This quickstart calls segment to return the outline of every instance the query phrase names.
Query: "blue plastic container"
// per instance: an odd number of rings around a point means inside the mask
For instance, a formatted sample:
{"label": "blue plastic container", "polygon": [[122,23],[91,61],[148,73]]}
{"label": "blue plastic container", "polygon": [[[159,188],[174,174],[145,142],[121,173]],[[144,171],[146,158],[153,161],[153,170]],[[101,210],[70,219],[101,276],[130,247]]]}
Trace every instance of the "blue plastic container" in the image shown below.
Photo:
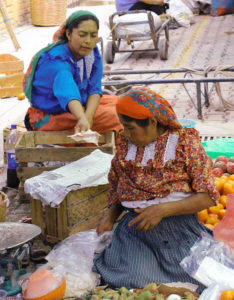
{"label": "blue plastic container", "polygon": [[183,118],[179,119],[178,119],[181,125],[186,128],[195,128],[197,123],[196,122],[196,121],[190,119],[186,119]]}

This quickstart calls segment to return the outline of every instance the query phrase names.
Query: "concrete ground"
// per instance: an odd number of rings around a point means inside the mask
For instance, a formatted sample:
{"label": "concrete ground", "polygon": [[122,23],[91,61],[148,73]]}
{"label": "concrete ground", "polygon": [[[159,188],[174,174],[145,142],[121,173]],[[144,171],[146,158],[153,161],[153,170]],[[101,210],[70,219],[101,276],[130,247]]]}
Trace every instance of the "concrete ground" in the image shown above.
{"label": "concrete ground", "polygon": [[[169,58],[165,61],[160,60],[157,52],[123,53],[117,53],[113,64],[109,65],[104,63],[104,70],[144,70],[161,69],[184,68],[193,69],[200,68],[204,69],[208,67],[234,66],[234,15],[229,15],[217,17],[212,17],[208,15],[195,16],[195,23],[188,28],[180,27],[176,29],[170,30],[170,37]],[[189,118],[197,121],[197,128],[202,134],[210,136],[234,136],[234,110],[233,83],[221,83],[222,96],[232,105],[232,110],[224,110],[223,106],[218,97],[212,84],[209,84],[210,96],[210,106],[207,108],[203,105],[203,120],[197,120],[196,99],[196,92],[195,85],[191,84],[186,85],[186,89],[189,91],[190,97],[181,84],[154,84],[149,86],[170,101],[179,118]],[[0,38],[0,53],[9,53],[23,60],[24,64],[26,70],[33,54],[51,41],[51,38],[57,27],[38,27],[31,25],[15,29],[16,36],[22,48],[16,52],[10,39],[7,35]],[[0,117],[1,121],[0,130],[0,142],[3,128],[15,122],[21,121],[29,105],[27,100],[19,101],[15,98],[8,98],[6,99],[0,99]],[[103,38],[105,48],[110,31],[108,24],[109,15],[115,12],[115,5],[107,5],[89,6],[81,6],[66,10],[68,15],[78,9],[88,9],[96,14],[100,20],[100,34]],[[19,204],[16,191],[8,191],[14,201],[11,203],[12,208],[7,217],[7,221],[16,221],[24,216],[30,216],[29,204]],[[151,75],[153,74],[139,75],[133,76],[124,75],[126,79],[131,79],[168,78],[181,78],[182,74]],[[2,164],[2,176],[0,173],[0,188],[5,185],[6,174],[4,166]],[[145,47],[151,47],[152,41],[135,44],[138,49]],[[230,76],[234,77],[234,73]]]}

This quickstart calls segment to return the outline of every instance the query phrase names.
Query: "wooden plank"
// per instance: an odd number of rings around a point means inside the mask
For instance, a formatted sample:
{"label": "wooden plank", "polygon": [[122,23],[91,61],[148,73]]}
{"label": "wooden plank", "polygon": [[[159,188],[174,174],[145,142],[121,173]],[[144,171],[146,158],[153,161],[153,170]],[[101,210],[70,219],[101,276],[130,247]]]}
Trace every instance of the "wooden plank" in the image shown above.
{"label": "wooden plank", "polygon": [[106,147],[108,148],[102,147],[72,147],[70,148],[20,148],[16,148],[16,155],[17,161],[22,162],[34,162],[57,161],[74,161],[79,159],[89,154],[94,151],[94,150],[99,149],[107,153],[110,153],[111,149],[111,147]]}
{"label": "wooden plank", "polygon": [[42,234],[44,237],[45,233],[45,229],[46,225],[44,221],[43,214],[43,210],[42,206],[41,201],[33,199],[31,196],[30,198],[31,213],[32,219],[32,223],[40,227],[42,231]]}
{"label": "wooden plank", "polygon": [[[93,215],[97,213],[103,209],[107,207],[107,196],[108,188],[104,189],[106,190],[98,191],[100,192],[90,194],[88,197],[68,205],[67,210],[68,208],[68,217],[69,227],[72,226],[78,222],[87,218],[91,215]],[[70,192],[70,198],[74,197],[78,194],[79,190],[75,192]],[[69,200],[69,195],[68,198]]]}
{"label": "wooden plank", "polygon": [[16,57],[10,54],[1,54],[0,57],[0,73],[10,74],[12,72],[16,72],[23,71],[24,69],[24,62]]}
{"label": "wooden plank", "polygon": [[76,204],[85,200],[91,196],[100,193],[109,189],[109,184],[105,184],[103,185],[102,185],[90,187],[85,188],[69,192],[67,196],[67,205],[70,206],[76,205]]}
{"label": "wooden plank", "polygon": [[57,237],[57,208],[49,207],[51,206],[46,205],[44,209],[45,209],[45,216],[46,230],[46,234]]}
{"label": "wooden plank", "polygon": [[57,209],[57,236],[59,240],[65,239],[68,235],[69,230],[68,225],[67,208],[67,199],[65,198],[64,200]]}
{"label": "wooden plank", "polygon": [[17,175],[20,180],[20,181],[24,181],[29,178],[39,175],[43,172],[46,171],[50,171],[55,169],[55,167],[36,167],[38,166],[32,167],[22,167],[20,163],[20,165],[17,169]]}
{"label": "wooden plank", "polygon": [[35,143],[34,138],[35,133],[33,132],[25,132],[27,133],[23,134],[25,137],[25,147],[28,148],[35,147]]}
{"label": "wooden plank", "polygon": [[[83,144],[83,142],[78,142],[73,139],[68,137],[68,135],[72,135],[73,133],[73,131],[56,131],[50,132],[42,131],[40,132],[36,132],[35,135],[35,144],[37,145],[60,144]],[[99,143],[101,144],[106,143],[106,136],[110,136],[110,133],[104,133],[106,134],[102,134],[99,138]]]}
{"label": "wooden plank", "polygon": [[20,136],[16,143],[15,147],[17,151],[17,148],[21,148],[25,147],[25,134],[21,136]]}
{"label": "wooden plank", "polygon": [[23,92],[23,86],[21,85],[17,85],[19,86],[12,87],[8,87],[0,88],[0,98],[8,98],[17,96],[18,94]]}
{"label": "wooden plank", "polygon": [[69,230],[69,236],[73,234],[81,231],[85,231],[91,229],[96,228],[100,221],[104,216],[107,212],[108,209],[106,208],[102,210],[95,215],[91,216],[85,220],[82,221],[76,224],[72,227]]}
{"label": "wooden plank", "polygon": [[41,131],[39,132],[35,132],[35,145],[40,145],[59,144],[66,144],[77,143],[72,139],[67,136],[73,134],[71,131],[52,131],[54,132],[48,131]]}
{"label": "wooden plank", "polygon": [[17,73],[11,74],[1,78],[0,76],[0,86],[1,88],[10,87],[16,87],[22,84],[23,82],[24,75],[23,72],[19,72]]}

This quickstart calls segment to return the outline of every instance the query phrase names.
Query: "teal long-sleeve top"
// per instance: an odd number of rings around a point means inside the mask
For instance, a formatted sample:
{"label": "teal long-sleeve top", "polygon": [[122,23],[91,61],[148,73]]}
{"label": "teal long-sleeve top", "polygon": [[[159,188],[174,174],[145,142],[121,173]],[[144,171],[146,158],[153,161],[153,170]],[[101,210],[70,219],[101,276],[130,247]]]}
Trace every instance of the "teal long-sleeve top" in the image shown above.
{"label": "teal long-sleeve top", "polygon": [[101,56],[97,47],[97,46],[86,56],[75,60],[66,44],[62,44],[57,46],[56,46],[47,52],[43,53],[38,63],[34,78],[32,92],[32,106],[50,114],[57,114],[70,111],[68,109],[68,103],[72,100],[77,99],[85,108],[88,97],[93,94],[98,94],[102,95],[101,86],[101,81],[103,73]]}

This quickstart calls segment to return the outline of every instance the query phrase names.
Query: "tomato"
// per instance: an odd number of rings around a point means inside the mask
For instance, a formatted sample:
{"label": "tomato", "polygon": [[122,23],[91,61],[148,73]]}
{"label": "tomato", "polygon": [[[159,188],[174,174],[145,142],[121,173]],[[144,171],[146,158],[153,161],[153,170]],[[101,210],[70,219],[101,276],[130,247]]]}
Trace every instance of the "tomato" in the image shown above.
{"label": "tomato", "polygon": [[234,300],[234,290],[227,290],[223,292],[222,293],[220,299],[221,300]]}
{"label": "tomato", "polygon": [[234,181],[232,180],[228,180],[228,181],[224,183],[223,188],[223,194],[225,195],[234,193]]}
{"label": "tomato", "polygon": [[197,213],[199,221],[201,222],[205,222],[206,221],[208,217],[208,213],[207,209],[203,209],[205,210],[200,211]]}

